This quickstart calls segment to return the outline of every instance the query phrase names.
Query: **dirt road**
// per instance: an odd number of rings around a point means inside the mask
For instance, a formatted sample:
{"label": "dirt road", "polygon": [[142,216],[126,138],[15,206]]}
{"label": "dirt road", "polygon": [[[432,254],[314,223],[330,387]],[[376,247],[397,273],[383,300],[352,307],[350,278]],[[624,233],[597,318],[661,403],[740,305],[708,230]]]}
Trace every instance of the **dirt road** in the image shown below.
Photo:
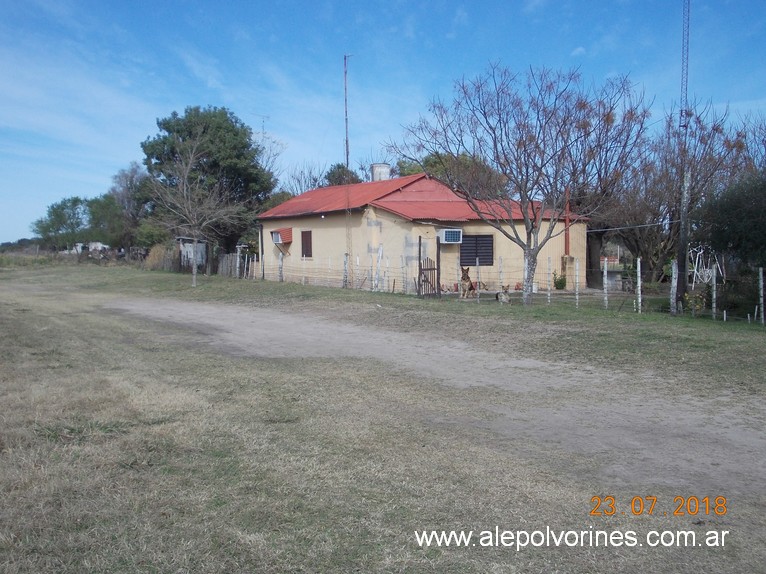
{"label": "dirt road", "polygon": [[766,407],[762,401],[731,393],[701,398],[680,393],[654,372],[642,376],[611,370],[518,358],[511,353],[498,353],[462,340],[362,326],[310,313],[152,299],[126,299],[107,302],[105,309],[181,326],[199,344],[212,346],[224,353],[241,356],[318,358],[347,357],[377,360],[395,370],[467,390],[483,388],[493,392],[466,394],[466,400],[478,400],[491,416],[481,420],[450,420],[447,416],[435,423],[478,426],[530,453],[555,462],[552,471],[608,489],[618,488],[648,495],[653,487],[676,492],[678,496],[725,496],[735,500],[753,499],[763,501],[766,472]]}

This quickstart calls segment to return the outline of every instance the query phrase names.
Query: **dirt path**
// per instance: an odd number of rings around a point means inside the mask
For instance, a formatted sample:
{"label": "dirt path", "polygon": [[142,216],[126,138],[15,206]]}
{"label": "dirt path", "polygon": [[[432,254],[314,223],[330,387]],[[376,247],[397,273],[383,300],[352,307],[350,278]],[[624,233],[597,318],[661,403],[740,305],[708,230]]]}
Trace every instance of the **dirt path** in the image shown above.
{"label": "dirt path", "polygon": [[[739,496],[761,500],[766,483],[766,437],[763,432],[766,410],[763,401],[729,395],[707,398],[685,396],[664,390],[663,382],[648,374],[642,379],[620,373],[504,356],[475,347],[469,342],[354,325],[312,315],[225,305],[146,299],[126,299],[106,303],[106,309],[182,326],[199,342],[231,355],[282,358],[348,357],[374,359],[421,378],[435,380],[454,387],[492,389],[492,393],[469,395],[495,416],[483,421],[441,420],[437,423],[480,426],[534,455],[586,462],[556,469],[595,484],[630,489],[646,494],[647,487],[668,488],[683,496]],[[501,406],[491,398],[501,392]]]}

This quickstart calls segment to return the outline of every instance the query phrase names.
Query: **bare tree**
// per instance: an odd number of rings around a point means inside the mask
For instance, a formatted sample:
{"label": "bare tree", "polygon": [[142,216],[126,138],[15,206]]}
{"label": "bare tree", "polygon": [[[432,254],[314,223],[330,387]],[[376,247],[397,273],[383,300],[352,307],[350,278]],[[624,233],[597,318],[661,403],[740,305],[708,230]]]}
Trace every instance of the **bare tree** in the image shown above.
{"label": "bare tree", "polygon": [[[586,193],[600,185],[608,188],[608,179],[620,175],[615,160],[605,156],[601,172],[588,164],[604,150],[593,148],[611,133],[619,113],[626,82],[616,83],[617,88],[600,94],[585,88],[577,72],[556,72],[544,69],[532,70],[522,76],[494,64],[486,73],[472,80],[462,80],[456,83],[456,94],[450,106],[435,100],[429,107],[432,117],[407,128],[404,146],[393,145],[392,149],[411,161],[426,156],[441,163],[439,173],[453,189],[465,198],[478,216],[523,250],[525,270],[523,288],[523,303],[530,304],[538,254],[552,237],[563,232],[568,192]],[[626,152],[618,155],[623,162],[633,141],[640,136],[640,129],[632,129],[623,139]],[[597,209],[596,201],[580,204],[583,211]],[[643,110],[635,121],[643,120]]]}
{"label": "bare tree", "polygon": [[362,180],[367,182],[372,181],[373,174],[372,169],[372,164],[386,164],[390,166],[390,177],[398,177],[398,172],[395,159],[386,149],[375,153],[372,149],[368,155],[357,159],[357,172],[360,176]]}
{"label": "bare tree", "polygon": [[576,141],[573,146],[581,148],[568,156],[573,162],[570,168],[573,184],[570,190],[572,208],[578,213],[587,213],[589,217],[586,252],[586,282],[589,287],[603,288],[603,275],[600,270],[600,260],[604,243],[614,225],[615,207],[627,173],[634,166],[640,164],[647,151],[647,132],[649,125],[649,104],[645,103],[643,95],[635,92],[627,77],[620,77],[609,80],[597,90],[588,115],[596,119],[587,136]]}
{"label": "bare tree", "polygon": [[206,151],[209,147],[204,130],[200,129],[195,136],[187,139],[174,136],[174,152],[173,161],[164,165],[162,172],[152,179],[150,187],[152,200],[155,205],[153,216],[157,221],[176,234],[189,237],[193,240],[194,262],[192,269],[192,286],[196,286],[197,273],[196,256],[199,240],[210,239],[216,227],[223,225],[241,225],[251,217],[242,201],[238,202],[233,199],[225,177],[210,174],[203,168],[209,156]]}
{"label": "bare tree", "polygon": [[744,119],[741,129],[741,135],[745,144],[747,157],[746,164],[748,170],[754,172],[766,172],[766,116],[761,115],[759,116],[751,116]]}
{"label": "bare tree", "polygon": [[677,210],[678,192],[676,185],[668,185],[668,179],[671,175],[659,157],[653,154],[644,158],[628,170],[623,180],[618,206],[610,211],[614,221],[619,221],[616,232],[626,247],[636,258],[642,258],[643,280],[653,282],[659,281],[662,277],[664,263],[676,252],[678,235],[673,229],[677,224]]}
{"label": "bare tree", "polygon": [[326,165],[311,164],[308,161],[301,164],[294,166],[288,171],[287,176],[280,181],[280,191],[289,193],[292,195],[299,195],[307,191],[320,187],[327,171]]}
{"label": "bare tree", "polygon": [[646,157],[634,167],[625,182],[619,200],[620,237],[635,257],[641,256],[646,280],[653,281],[661,279],[663,266],[678,252],[681,227],[682,175],[685,170],[689,177],[689,212],[694,213],[704,201],[730,185],[745,168],[745,146],[741,131],[726,126],[726,114],[716,114],[711,109],[693,106],[685,132],[676,123],[677,114],[669,113],[665,119],[664,128],[651,140]]}

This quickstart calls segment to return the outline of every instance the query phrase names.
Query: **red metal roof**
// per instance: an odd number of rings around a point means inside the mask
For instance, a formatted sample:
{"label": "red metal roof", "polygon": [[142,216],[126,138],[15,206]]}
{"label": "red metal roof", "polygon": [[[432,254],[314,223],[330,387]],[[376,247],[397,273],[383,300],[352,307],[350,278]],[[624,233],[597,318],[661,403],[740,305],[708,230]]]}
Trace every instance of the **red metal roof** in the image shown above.
{"label": "red metal roof", "polygon": [[[460,197],[441,181],[427,177],[425,173],[401,178],[342,186],[335,186],[315,189],[295,197],[280,205],[260,215],[260,219],[273,219],[316,215],[325,213],[357,209],[370,205],[412,221],[428,221],[457,222],[476,221],[482,219],[470,206],[467,201]],[[484,211],[490,217],[496,213],[498,218],[507,219],[508,211],[503,204],[494,204],[490,202],[481,202]],[[510,211],[515,221],[523,218],[519,205],[512,205]]]}
{"label": "red metal roof", "polygon": [[374,201],[421,180],[427,180],[426,174],[418,174],[410,176],[374,182],[318,188],[294,197],[287,201],[261,214],[259,219],[271,219],[312,215],[363,208]]}

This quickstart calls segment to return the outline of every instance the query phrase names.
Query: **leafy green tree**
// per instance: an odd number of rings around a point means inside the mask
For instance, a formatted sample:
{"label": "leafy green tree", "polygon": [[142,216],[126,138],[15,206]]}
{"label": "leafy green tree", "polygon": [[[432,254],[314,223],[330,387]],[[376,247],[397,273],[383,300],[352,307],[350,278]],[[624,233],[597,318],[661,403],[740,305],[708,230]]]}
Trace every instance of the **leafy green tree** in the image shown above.
{"label": "leafy green tree", "polygon": [[716,251],[730,254],[745,264],[753,267],[766,266],[766,171],[746,178],[726,190],[706,205],[705,217],[709,230],[711,247]]}
{"label": "leafy green tree", "polygon": [[48,246],[56,249],[65,248],[69,251],[76,242],[85,240],[84,234],[87,230],[88,218],[86,203],[82,198],[74,196],[48,206],[46,216],[34,221],[30,229]]}
{"label": "leafy green tree", "polygon": [[143,167],[136,162],[131,162],[128,168],[120,170],[112,179],[113,183],[108,192],[109,196],[113,197],[120,211],[122,220],[121,225],[121,237],[109,245],[119,245],[128,248],[136,243],[136,235],[141,224],[148,216],[151,210],[151,198],[149,186],[149,175]]}
{"label": "leafy green tree", "polygon": [[287,191],[281,191],[279,192],[272,193],[268,200],[265,201],[262,207],[264,211],[271,209],[281,204],[294,197],[294,195]]}
{"label": "leafy green tree", "polygon": [[357,173],[348,168],[343,163],[336,163],[329,168],[325,174],[323,187],[354,184],[361,183],[362,180]]}
{"label": "leafy green tree", "polygon": [[138,247],[148,249],[158,244],[162,244],[171,239],[171,235],[167,227],[161,224],[151,217],[148,217],[140,222],[135,232],[134,244]]}
{"label": "leafy green tree", "polygon": [[85,203],[88,215],[87,239],[91,241],[98,241],[115,248],[125,247],[122,243],[125,232],[123,213],[114,196],[109,193],[101,196],[87,200]]}
{"label": "leafy green tree", "polygon": [[[203,126],[199,126],[196,133],[192,133],[185,137],[173,136],[172,144],[174,155],[172,161],[164,163],[161,175],[151,180],[151,195],[154,208],[152,214],[153,220],[175,234],[191,238],[193,245],[193,253],[197,254],[197,244],[204,239],[214,239],[221,229],[246,229],[253,217],[246,204],[234,199],[234,189],[237,184],[220,173],[209,174],[206,168],[211,151],[208,131]],[[196,286],[197,264],[192,264],[192,286]]]}
{"label": "leafy green tree", "polygon": [[[156,121],[161,133],[142,142],[147,170],[153,179],[153,191],[188,188],[193,181],[193,188],[220,195],[207,201],[207,210],[213,205],[230,213],[236,212],[238,217],[222,217],[204,226],[207,239],[220,241],[225,250],[232,251],[238,239],[248,228],[263,202],[268,198],[276,183],[273,173],[263,167],[261,160],[264,150],[254,142],[252,130],[226,108],[203,107],[187,107],[183,116],[174,111],[169,117]],[[155,192],[152,199],[158,199]],[[187,178],[185,182],[180,177]]]}

